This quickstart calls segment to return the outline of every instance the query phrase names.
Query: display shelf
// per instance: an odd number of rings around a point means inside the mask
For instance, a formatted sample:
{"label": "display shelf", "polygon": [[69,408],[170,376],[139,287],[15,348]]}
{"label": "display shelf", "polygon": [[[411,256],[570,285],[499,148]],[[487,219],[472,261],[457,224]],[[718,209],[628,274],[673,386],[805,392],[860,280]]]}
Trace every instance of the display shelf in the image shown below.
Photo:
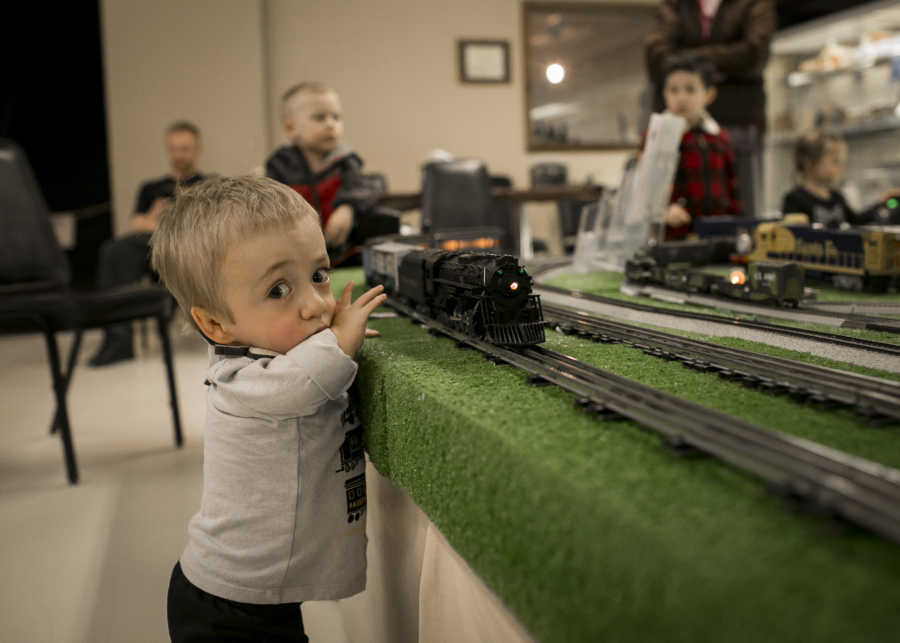
{"label": "display shelf", "polygon": [[[764,73],[767,99],[768,134],[765,139],[764,184],[763,201],[767,210],[779,211],[785,195],[797,181],[793,148],[795,143],[818,123],[843,137],[848,145],[845,188],[852,191],[854,178],[873,168],[879,168],[896,158],[897,133],[900,128],[900,111],[895,111],[900,101],[900,62],[900,1],[872,1],[779,31],[774,35],[771,46],[771,58]],[[876,196],[860,189],[857,200],[868,202]]]}
{"label": "display shelf", "polygon": [[[835,126],[828,128],[846,138],[900,129],[900,117],[892,116],[871,121]],[[773,134],[769,139],[772,145],[783,145],[795,143],[803,135],[800,133],[784,133],[780,134]]]}
{"label": "display shelf", "polygon": [[825,16],[821,18],[778,31],[772,41],[772,54],[777,55],[804,55],[817,52],[830,42],[858,41],[860,35],[869,31],[890,27],[896,24],[900,25],[900,3],[893,0],[862,2],[859,6]]}
{"label": "display shelf", "polygon": [[784,79],[784,83],[789,89],[793,89],[807,86],[815,82],[846,74],[854,73],[859,74],[873,68],[892,64],[894,60],[898,56],[886,56],[878,58],[873,62],[863,65],[856,64],[840,68],[827,70],[815,71],[802,71],[798,70],[790,72]]}

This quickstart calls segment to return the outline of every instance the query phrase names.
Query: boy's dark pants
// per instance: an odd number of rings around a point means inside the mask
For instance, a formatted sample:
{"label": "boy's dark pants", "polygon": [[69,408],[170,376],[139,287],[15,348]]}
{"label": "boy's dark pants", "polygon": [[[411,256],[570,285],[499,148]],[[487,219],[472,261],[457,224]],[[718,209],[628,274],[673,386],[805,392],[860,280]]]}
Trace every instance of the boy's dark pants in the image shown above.
{"label": "boy's dark pants", "polygon": [[243,603],[217,597],[198,588],[188,581],[177,562],[173,570],[168,591],[167,609],[170,638],[173,643],[253,642],[264,643],[308,643],[309,639],[305,636],[299,602],[271,605],[259,605]]}

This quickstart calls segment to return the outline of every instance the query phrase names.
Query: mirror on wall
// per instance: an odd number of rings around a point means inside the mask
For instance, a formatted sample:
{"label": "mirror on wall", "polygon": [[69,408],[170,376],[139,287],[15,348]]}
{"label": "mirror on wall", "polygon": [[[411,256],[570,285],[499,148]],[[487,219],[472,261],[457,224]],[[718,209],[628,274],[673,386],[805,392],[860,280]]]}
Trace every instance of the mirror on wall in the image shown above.
{"label": "mirror on wall", "polygon": [[526,74],[525,80],[528,151],[559,150],[629,149],[639,146],[651,103],[644,61],[644,40],[656,23],[657,3],[645,4],[534,3],[523,3],[523,19]]}

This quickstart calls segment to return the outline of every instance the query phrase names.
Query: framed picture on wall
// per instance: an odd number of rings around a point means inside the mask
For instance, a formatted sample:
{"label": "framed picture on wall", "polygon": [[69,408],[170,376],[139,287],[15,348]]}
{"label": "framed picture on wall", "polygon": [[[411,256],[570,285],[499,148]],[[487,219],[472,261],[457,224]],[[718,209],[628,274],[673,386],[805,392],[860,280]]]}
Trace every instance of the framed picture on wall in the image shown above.
{"label": "framed picture on wall", "polygon": [[481,40],[461,39],[457,41],[458,49],[459,79],[461,83],[510,83],[509,42],[502,40]]}

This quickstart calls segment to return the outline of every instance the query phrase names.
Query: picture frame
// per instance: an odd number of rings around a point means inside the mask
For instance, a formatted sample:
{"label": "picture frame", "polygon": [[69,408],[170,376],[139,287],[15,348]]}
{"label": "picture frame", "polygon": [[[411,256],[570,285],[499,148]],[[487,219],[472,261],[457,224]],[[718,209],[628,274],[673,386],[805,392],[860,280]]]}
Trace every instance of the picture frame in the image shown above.
{"label": "picture frame", "polygon": [[510,51],[509,42],[505,40],[475,39],[457,39],[459,81],[463,83],[482,84],[502,84],[510,82]]}

